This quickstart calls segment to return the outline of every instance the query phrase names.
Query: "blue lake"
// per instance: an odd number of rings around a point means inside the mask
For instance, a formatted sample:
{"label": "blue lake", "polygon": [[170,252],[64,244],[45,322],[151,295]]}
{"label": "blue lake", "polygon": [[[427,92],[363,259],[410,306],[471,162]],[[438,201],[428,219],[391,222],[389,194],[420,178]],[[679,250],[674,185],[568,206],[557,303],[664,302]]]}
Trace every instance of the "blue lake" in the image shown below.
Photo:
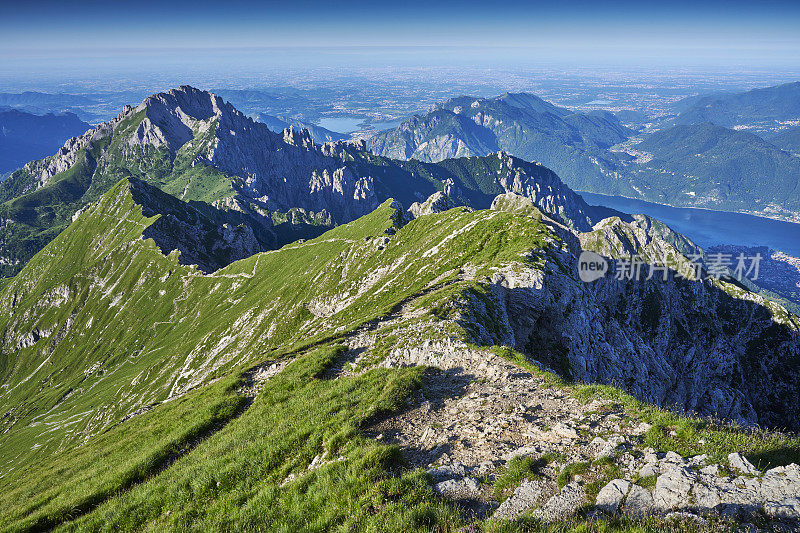
{"label": "blue lake", "polygon": [[622,197],[579,192],[589,205],[600,205],[631,214],[641,213],[658,219],[703,247],[719,244],[730,244],[748,246],[763,246],[782,251],[794,257],[800,257],[800,224],[778,221],[750,215],[692,208],[678,208]]}
{"label": "blue lake", "polygon": [[318,125],[331,131],[345,134],[353,132],[359,129],[359,125],[364,121],[364,117],[343,116],[338,117],[325,117],[319,120]]}

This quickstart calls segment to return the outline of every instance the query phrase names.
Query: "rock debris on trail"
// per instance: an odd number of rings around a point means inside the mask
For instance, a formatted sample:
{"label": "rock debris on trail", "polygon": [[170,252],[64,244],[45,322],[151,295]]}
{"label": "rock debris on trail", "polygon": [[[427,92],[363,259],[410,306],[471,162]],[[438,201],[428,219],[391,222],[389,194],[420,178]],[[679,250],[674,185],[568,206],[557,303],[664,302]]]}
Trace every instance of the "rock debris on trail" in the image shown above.
{"label": "rock debris on trail", "polygon": [[[713,514],[742,523],[791,530],[800,526],[800,467],[794,464],[761,472],[738,452],[730,455],[726,464],[713,464],[706,455],[685,458],[674,452],[660,453],[644,445],[644,435],[652,426],[625,412],[622,406],[606,400],[579,401],[568,389],[555,388],[539,377],[486,350],[474,349],[451,340],[393,352],[379,366],[427,365],[421,391],[405,411],[373,424],[366,433],[382,442],[399,445],[411,467],[427,469],[435,492],[458,503],[469,518],[492,517],[512,520],[525,513],[545,521],[563,520],[581,513],[597,520],[617,515],[637,520],[655,516],[702,520]],[[523,479],[499,496],[491,486],[513,459],[528,457],[541,460],[535,475]],[[587,463],[582,473],[565,477],[562,471],[575,463]],[[363,355],[368,343],[363,332],[351,338]]]}

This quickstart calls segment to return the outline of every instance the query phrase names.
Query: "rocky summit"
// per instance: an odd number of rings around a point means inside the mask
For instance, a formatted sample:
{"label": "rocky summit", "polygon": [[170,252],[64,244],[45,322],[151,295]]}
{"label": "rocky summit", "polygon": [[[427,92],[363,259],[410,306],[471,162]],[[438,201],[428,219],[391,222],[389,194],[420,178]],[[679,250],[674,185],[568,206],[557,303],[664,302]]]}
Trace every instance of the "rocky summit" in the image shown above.
{"label": "rocky summit", "polygon": [[[501,152],[428,163],[396,160],[366,152],[363,143],[315,143],[306,132],[292,127],[275,134],[212,94],[185,86],[147,99],[67,144],[50,158],[29,163],[1,185],[3,271],[0,292],[0,531],[119,530],[287,531],[310,530],[532,531],[791,531],[800,529],[800,317],[729,275],[713,275],[700,247],[652,217],[592,209],[548,168]],[[663,276],[606,276],[583,282],[580,257],[587,253],[607,263],[670,257]],[[509,94],[504,105],[536,107],[537,101]]]}

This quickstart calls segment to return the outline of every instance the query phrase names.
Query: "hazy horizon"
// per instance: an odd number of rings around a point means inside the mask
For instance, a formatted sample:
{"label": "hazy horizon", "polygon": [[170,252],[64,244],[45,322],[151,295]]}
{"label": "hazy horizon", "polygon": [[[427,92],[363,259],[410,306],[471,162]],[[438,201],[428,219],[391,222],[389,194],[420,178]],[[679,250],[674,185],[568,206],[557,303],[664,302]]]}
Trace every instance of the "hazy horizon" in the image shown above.
{"label": "hazy horizon", "polygon": [[411,2],[387,6],[361,1],[333,4],[316,1],[251,3],[236,1],[223,4],[204,1],[163,3],[147,0],[136,3],[87,1],[69,4],[47,0],[33,4],[6,4],[0,25],[1,69],[4,78],[49,74],[56,76],[84,75],[111,76],[115,73],[156,72],[160,69],[204,68],[211,72],[253,63],[290,68],[420,66],[508,66],[722,68],[770,69],[781,72],[800,72],[800,3],[784,1],[754,3],[739,1],[673,2],[668,6],[652,6],[626,0],[609,6],[583,1],[551,3],[512,1],[499,5],[482,2]]}

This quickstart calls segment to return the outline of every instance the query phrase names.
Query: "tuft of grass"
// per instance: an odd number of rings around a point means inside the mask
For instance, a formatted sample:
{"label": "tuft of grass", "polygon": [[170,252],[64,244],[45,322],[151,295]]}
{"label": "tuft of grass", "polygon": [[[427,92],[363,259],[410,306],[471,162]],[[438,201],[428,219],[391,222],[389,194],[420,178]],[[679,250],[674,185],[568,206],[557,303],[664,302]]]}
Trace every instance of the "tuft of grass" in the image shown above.
{"label": "tuft of grass", "polygon": [[638,478],[636,483],[641,486],[648,489],[654,489],[656,485],[658,475],[647,476]]}
{"label": "tuft of grass", "polygon": [[497,499],[503,499],[508,496],[509,489],[515,488],[524,480],[537,480],[541,479],[540,471],[550,462],[545,458],[541,458],[535,459],[529,456],[523,457],[516,457],[509,462],[498,475],[493,484],[493,493]]}
{"label": "tuft of grass", "polygon": [[585,474],[589,471],[591,464],[588,462],[574,462],[563,467],[563,468],[557,478],[557,483],[560,489],[562,488],[571,482],[575,476]]}

